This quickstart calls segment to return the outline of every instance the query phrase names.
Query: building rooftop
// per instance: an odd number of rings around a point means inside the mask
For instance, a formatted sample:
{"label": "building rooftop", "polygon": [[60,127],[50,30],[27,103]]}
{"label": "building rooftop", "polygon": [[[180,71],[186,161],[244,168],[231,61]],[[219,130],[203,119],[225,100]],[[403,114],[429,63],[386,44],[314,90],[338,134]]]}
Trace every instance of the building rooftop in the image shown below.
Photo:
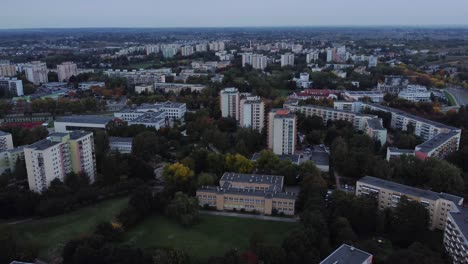
{"label": "building rooftop", "polygon": [[464,238],[468,240],[468,207],[459,206],[458,209],[458,211],[454,211],[450,212],[449,213],[460,230],[463,234]]}
{"label": "building rooftop", "polygon": [[428,190],[425,190],[393,182],[373,177],[369,176],[366,176],[358,180],[358,182],[392,190],[401,194],[410,196],[419,197],[434,201],[438,199],[443,199],[451,201],[459,205],[463,203],[463,198],[458,196],[453,195],[444,193],[439,193]]}
{"label": "building rooftop", "polygon": [[438,134],[430,139],[417,146],[416,149],[418,151],[427,153],[435,149],[443,144],[453,137],[459,134],[459,132],[457,131],[453,131],[453,130],[447,133],[442,133]]}
{"label": "building rooftop", "polygon": [[112,143],[131,143],[133,142],[133,138],[131,137],[109,137],[109,142]]}
{"label": "building rooftop", "polygon": [[320,166],[329,166],[329,154],[323,151],[312,151],[310,159],[315,165]]}
{"label": "building rooftop", "polygon": [[11,135],[10,133],[2,131],[0,131],[0,136],[4,136]]}
{"label": "building rooftop", "polygon": [[76,130],[69,133],[70,137],[70,139],[75,140],[91,134],[93,133],[91,132],[84,131],[80,130]]}
{"label": "building rooftop", "polygon": [[344,244],[338,248],[331,254],[319,264],[361,264],[367,262],[365,261],[372,257],[372,255],[366,252],[348,245]]}
{"label": "building rooftop", "polygon": [[165,112],[147,112],[142,115],[128,122],[133,124],[142,123],[158,123],[166,119],[166,115]]}
{"label": "building rooftop", "polygon": [[75,115],[73,116],[68,116],[60,117],[55,121],[58,122],[62,122],[79,123],[83,123],[100,124],[105,125],[107,124],[115,118],[113,117],[107,116],[87,115]]}
{"label": "building rooftop", "polygon": [[390,152],[397,153],[406,154],[410,154],[414,155],[415,151],[410,149],[403,149],[392,147],[388,147],[388,149]]}
{"label": "building rooftop", "polygon": [[253,183],[276,185],[277,185],[281,187],[283,186],[284,177],[283,176],[273,175],[251,174],[243,174],[239,173],[225,172],[221,178],[220,181],[234,182]]}
{"label": "building rooftop", "polygon": [[367,122],[368,126],[374,130],[386,130],[383,126],[380,119],[378,118],[373,118],[371,119],[367,119]]}
{"label": "building rooftop", "polygon": [[44,139],[30,145],[24,148],[26,148],[38,150],[40,151],[45,150],[54,146],[61,144],[61,142],[55,142],[48,139]]}
{"label": "building rooftop", "polygon": [[383,92],[375,91],[346,91],[345,93],[350,95],[359,96],[383,96],[384,94]]}

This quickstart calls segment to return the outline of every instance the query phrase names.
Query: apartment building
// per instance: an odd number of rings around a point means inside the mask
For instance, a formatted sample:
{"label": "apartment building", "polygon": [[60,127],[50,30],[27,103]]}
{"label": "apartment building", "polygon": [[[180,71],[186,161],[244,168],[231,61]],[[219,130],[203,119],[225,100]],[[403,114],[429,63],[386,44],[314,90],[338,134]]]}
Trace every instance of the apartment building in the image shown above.
{"label": "apartment building", "polygon": [[152,84],[148,84],[150,85],[136,85],[134,89],[135,89],[135,93],[139,94],[144,93],[145,93],[149,94],[154,93],[154,88]]}
{"label": "apartment building", "polygon": [[13,146],[13,142],[12,135],[9,133],[5,133],[7,132],[0,131],[0,151],[3,151],[11,149],[15,146]]}
{"label": "apartment building", "polygon": [[85,115],[75,115],[73,116],[65,116],[57,118],[54,124],[55,132],[63,133],[78,130],[92,131],[99,130],[106,130],[109,123],[115,119],[107,116]]}
{"label": "apartment building", "polygon": [[415,156],[420,159],[424,160],[430,157],[441,159],[445,159],[449,154],[454,152],[459,149],[460,135],[460,131],[453,130],[446,133],[440,133],[419,145],[415,147]]}
{"label": "apartment building", "polygon": [[110,77],[119,78],[124,78],[127,80],[127,84],[131,86],[132,85],[146,84],[165,83],[165,75],[171,75],[173,71],[169,68],[163,68],[159,69],[137,70],[127,71],[129,70],[110,70],[104,71],[104,74]]}
{"label": "apartment building", "polygon": [[319,56],[320,52],[318,51],[311,51],[306,54],[306,63],[308,64],[312,62],[316,62],[319,58]]}
{"label": "apartment building", "polygon": [[393,147],[388,147],[387,149],[386,160],[389,161],[391,160],[400,158],[400,156],[404,155],[411,156],[415,156],[415,150],[401,149]]}
{"label": "apartment building", "polygon": [[249,64],[250,65],[255,69],[263,70],[267,67],[268,63],[268,59],[267,56],[261,55],[259,54],[245,53],[243,54],[242,55],[242,66],[245,67],[245,65]]}
{"label": "apartment building", "polygon": [[456,210],[449,212],[444,232],[444,236],[443,243],[445,251],[450,257],[453,264],[468,264],[468,207],[458,207]]}
{"label": "apartment building", "polygon": [[208,45],[206,43],[203,43],[195,45],[195,48],[196,52],[204,52],[208,51]]}
{"label": "apartment building", "polygon": [[154,83],[154,89],[165,93],[169,93],[169,92],[173,93],[177,95],[180,94],[181,91],[185,90],[189,90],[192,92],[200,92],[207,88],[203,85],[194,84],[174,83]]}
{"label": "apartment building", "polygon": [[289,110],[285,109],[272,109],[268,115],[268,148],[278,155],[292,155],[295,153],[297,137],[297,120],[296,115]]}
{"label": "apartment building", "polygon": [[16,167],[16,163],[19,159],[24,160],[24,146],[20,146],[20,147],[4,150],[0,152],[0,175],[4,173],[5,172],[14,172]]}
{"label": "apartment building", "polygon": [[249,96],[240,100],[240,124],[242,127],[251,128],[261,133],[263,129],[264,125],[264,119],[265,115],[264,108],[264,103],[260,97],[256,96]]}
{"label": "apartment building", "polygon": [[430,102],[431,100],[431,94],[427,89],[426,87],[417,85],[408,85],[405,89],[401,90],[398,94],[398,97],[409,101],[416,102]]}
{"label": "apartment building", "polygon": [[372,264],[373,259],[373,255],[349,245],[344,244],[339,247],[326,258],[319,263],[322,264],[342,264],[340,263],[347,264]]}
{"label": "apartment building", "polygon": [[23,90],[23,83],[22,81],[17,79],[17,78],[4,77],[0,77],[0,96],[13,97],[18,96],[22,96],[24,95]]}
{"label": "apartment building", "polygon": [[128,154],[132,153],[132,146],[133,138],[129,137],[109,137],[109,148],[111,151],[115,151],[124,154]]}
{"label": "apartment building", "polygon": [[52,134],[46,139],[39,141],[24,148],[24,152],[30,190],[41,193],[47,189],[52,181],[57,178],[63,182],[67,174],[72,172],[77,173],[84,173],[89,178],[90,182],[94,182],[96,175],[96,164],[93,135],[91,132],[79,131],[74,131],[70,133],[58,133]]}
{"label": "apartment building", "polygon": [[160,45],[155,45],[156,44],[152,45],[146,45],[145,48],[147,57],[148,56],[151,54],[158,53],[160,52]]}
{"label": "apartment building", "polygon": [[59,81],[63,81],[68,82],[71,76],[77,76],[78,74],[78,69],[76,64],[71,62],[64,62],[61,64],[57,65],[57,69],[58,79]]}
{"label": "apartment building", "polygon": [[212,51],[221,51],[225,50],[225,43],[221,41],[217,41],[219,42],[213,42],[209,43],[209,50]]}
{"label": "apartment building", "polygon": [[25,72],[27,80],[35,84],[35,85],[44,84],[48,82],[48,72],[47,68],[46,63],[45,63],[38,61],[33,61],[29,63],[28,63],[23,66],[23,68]]}
{"label": "apartment building", "polygon": [[219,186],[215,187],[202,187],[197,190],[196,195],[199,201],[199,205],[213,207],[219,210],[243,210],[251,212],[255,211],[266,215],[270,215],[276,213],[288,215],[295,215],[295,202],[297,197],[297,193],[285,192],[283,188],[284,180],[284,176],[251,174],[242,174],[226,172],[219,181]]}
{"label": "apartment building", "polygon": [[284,67],[289,65],[293,66],[294,64],[294,54],[291,53],[281,54],[281,67]]}
{"label": "apartment building", "polygon": [[10,64],[10,61],[6,60],[1,60],[0,63],[0,76],[4,76],[9,77],[16,76],[16,65],[12,64]]}
{"label": "apartment building", "polygon": [[220,91],[220,105],[222,117],[231,117],[237,119],[235,120],[239,120],[240,106],[240,94],[237,88],[231,87],[230,88],[226,88]]}
{"label": "apartment building", "polygon": [[192,46],[184,46],[182,47],[181,48],[181,55],[184,56],[189,56],[193,54],[194,54],[194,47]]}
{"label": "apartment building", "polygon": [[366,126],[364,130],[366,133],[368,135],[373,139],[376,141],[379,141],[382,146],[386,143],[387,137],[387,129],[384,128],[382,123],[382,119],[378,118],[369,118],[364,120],[366,120]]}
{"label": "apartment building", "polygon": [[344,94],[345,99],[349,101],[361,101],[366,98],[369,98],[372,102],[377,103],[378,103],[383,101],[384,93],[376,91],[346,91]]}
{"label": "apartment building", "polygon": [[360,179],[356,182],[356,195],[359,196],[364,195],[376,198],[380,209],[383,209],[388,207],[392,208],[396,207],[402,197],[404,196],[411,200],[419,202],[428,209],[430,217],[429,229],[439,229],[444,230],[447,218],[449,212],[454,210],[463,204],[463,198],[458,196],[444,193],[437,193],[432,191],[420,189],[381,179],[369,176],[367,176]]}

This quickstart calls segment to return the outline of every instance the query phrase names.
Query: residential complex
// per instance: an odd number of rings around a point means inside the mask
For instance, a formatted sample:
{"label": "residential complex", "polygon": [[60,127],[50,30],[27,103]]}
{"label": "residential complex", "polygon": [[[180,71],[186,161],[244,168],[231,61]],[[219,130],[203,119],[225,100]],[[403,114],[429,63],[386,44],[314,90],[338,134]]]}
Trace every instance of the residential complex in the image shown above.
{"label": "residential complex", "polygon": [[58,81],[63,81],[68,82],[70,78],[70,77],[79,75],[78,74],[78,69],[76,64],[71,62],[64,62],[58,65],[57,66]]}
{"label": "residential complex", "polygon": [[26,74],[26,76],[27,80],[35,84],[36,85],[43,84],[48,82],[48,72],[47,68],[46,63],[45,63],[38,61],[34,61],[27,64],[25,64],[23,68]]}
{"label": "residential complex", "polygon": [[267,215],[276,214],[295,215],[295,202],[297,195],[296,193],[286,192],[283,190],[284,176],[251,174],[242,174],[226,172],[221,178],[218,187],[209,186],[199,188],[196,193],[200,206],[207,206],[216,208],[218,210],[236,210],[255,211]]}
{"label": "residential complex", "polygon": [[109,137],[109,148],[111,151],[115,151],[124,154],[128,154],[132,153],[132,146],[133,138],[129,137]]}
{"label": "residential complex", "polygon": [[267,56],[261,55],[259,54],[246,53],[242,54],[242,65],[244,68],[246,64],[247,64],[251,65],[254,69],[258,69],[262,70],[266,68],[268,63],[267,60]]}
{"label": "residential complex", "polygon": [[367,176],[360,179],[356,182],[356,195],[359,196],[364,195],[376,198],[380,209],[383,209],[388,207],[393,208],[397,206],[402,196],[404,196],[411,200],[419,202],[427,208],[429,212],[430,220],[429,229],[444,229],[447,217],[449,212],[455,209],[463,204],[463,198],[458,196],[444,193],[437,193],[432,191],[420,189],[369,176]]}
{"label": "residential complex", "polygon": [[251,128],[258,131],[260,133],[262,132],[264,125],[264,119],[265,115],[264,108],[264,103],[260,97],[256,96],[249,96],[240,100],[240,126],[242,127]]}
{"label": "residential complex", "polygon": [[237,88],[232,87],[230,88],[226,88],[220,91],[220,106],[222,117],[229,117],[234,118],[239,121],[240,105],[240,96],[239,92]]}
{"label": "residential complex", "polygon": [[288,65],[293,66],[294,64],[294,54],[290,53],[286,53],[286,54],[281,55],[281,67],[288,66]]}
{"label": "residential complex", "polygon": [[452,263],[457,264],[464,264],[468,263],[468,207],[458,207],[457,210],[451,211],[448,214],[446,225],[444,232],[444,240],[443,244],[446,252],[450,257],[452,259]]}
{"label": "residential complex", "polygon": [[291,155],[295,154],[297,135],[297,119],[295,114],[290,111],[286,109],[272,109],[268,115],[268,148],[278,155]]}
{"label": "residential complex", "polygon": [[212,51],[223,51],[225,48],[225,43],[221,41],[217,41],[219,42],[215,42],[209,43],[209,50]]}
{"label": "residential complex", "polygon": [[83,90],[88,90],[92,88],[93,87],[105,88],[106,87],[105,82],[93,81],[89,81],[91,82],[82,82],[78,84],[78,89]]}
{"label": "residential complex", "polygon": [[326,258],[319,264],[372,264],[373,260],[373,255],[349,245],[344,244],[339,247],[332,253]]}
{"label": "residential complex", "polygon": [[40,193],[46,190],[54,179],[58,179],[64,182],[66,175],[72,172],[80,174],[83,173],[88,177],[91,183],[95,181],[96,175],[96,164],[93,135],[91,132],[79,131],[74,131],[70,133],[58,133],[52,134],[46,139],[39,141],[24,148],[24,152],[28,177],[29,186],[31,190]]}
{"label": "residential complex", "polygon": [[11,97],[22,96],[24,95],[23,88],[22,80],[18,80],[17,78],[1,77],[0,78],[0,94],[4,96]]}
{"label": "residential complex", "polygon": [[17,75],[16,74],[16,65],[12,64],[10,64],[10,61],[1,60],[0,63],[0,77],[3,76],[9,77]]}
{"label": "residential complex", "polygon": [[184,46],[182,47],[181,48],[181,55],[184,56],[189,56],[193,54],[194,54],[194,47],[192,46]]}
{"label": "residential complex", "polygon": [[129,71],[127,70],[110,70],[104,71],[104,75],[105,74],[110,77],[120,78],[124,78],[127,80],[127,84],[130,85],[146,84],[165,83],[165,75],[173,74],[171,68],[160,68],[162,69],[138,70]]}

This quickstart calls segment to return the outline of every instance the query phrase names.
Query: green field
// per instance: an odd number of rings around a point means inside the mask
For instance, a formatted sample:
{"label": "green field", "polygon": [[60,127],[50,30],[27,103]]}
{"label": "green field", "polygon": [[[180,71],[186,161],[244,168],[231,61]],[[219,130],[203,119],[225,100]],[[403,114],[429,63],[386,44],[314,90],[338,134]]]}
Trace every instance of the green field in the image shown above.
{"label": "green field", "polygon": [[446,96],[449,101],[450,106],[457,106],[457,103],[455,99],[451,93],[447,91],[444,91],[445,96]]}
{"label": "green field", "polygon": [[40,249],[39,257],[44,260],[48,260],[53,256],[60,253],[64,244],[71,239],[76,238],[93,231],[96,224],[102,221],[109,221],[127,204],[128,198],[120,198],[102,202],[92,206],[82,208],[64,215],[36,220],[30,222],[18,224],[13,226],[16,230],[20,238],[32,240],[35,244],[39,245]]}
{"label": "green field", "polygon": [[201,215],[200,223],[190,228],[184,228],[177,223],[162,216],[154,216],[149,218],[135,228],[127,232],[126,237],[127,243],[133,245],[144,248],[159,246],[164,246],[175,247],[183,249],[190,255],[200,260],[204,260],[211,256],[218,256],[223,254],[227,251],[236,248],[244,251],[248,247],[250,238],[253,233],[257,232],[261,234],[267,243],[274,245],[281,245],[282,241],[289,232],[299,225],[296,223],[289,223],[219,216],[205,215]]}

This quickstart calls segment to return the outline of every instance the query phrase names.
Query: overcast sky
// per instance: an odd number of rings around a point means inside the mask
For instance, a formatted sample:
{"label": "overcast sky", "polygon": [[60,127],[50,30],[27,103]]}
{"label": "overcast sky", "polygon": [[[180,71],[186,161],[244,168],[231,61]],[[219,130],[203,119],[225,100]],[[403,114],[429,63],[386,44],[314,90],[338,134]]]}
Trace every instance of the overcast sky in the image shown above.
{"label": "overcast sky", "polygon": [[280,0],[128,0],[0,0],[0,28],[49,28],[84,27],[218,27],[241,26],[308,26],[369,25],[468,25],[468,0]]}

